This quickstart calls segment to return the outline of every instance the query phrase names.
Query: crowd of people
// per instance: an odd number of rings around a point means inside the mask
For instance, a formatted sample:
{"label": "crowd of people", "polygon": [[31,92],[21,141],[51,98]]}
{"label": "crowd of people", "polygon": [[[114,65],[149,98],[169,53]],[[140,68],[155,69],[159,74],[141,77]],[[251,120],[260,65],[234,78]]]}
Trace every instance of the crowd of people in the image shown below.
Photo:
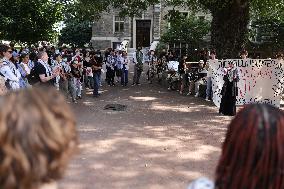
{"label": "crowd of people", "polygon": [[[0,188],[7,189],[41,189],[46,187],[55,188],[57,180],[62,177],[63,173],[70,158],[76,151],[78,147],[75,118],[65,100],[57,91],[61,91],[75,102],[82,97],[83,85],[94,90],[94,98],[99,96],[98,90],[101,85],[101,75],[104,63],[106,67],[106,82],[111,87],[118,84],[124,87],[128,85],[128,72],[130,63],[134,63],[134,76],[132,85],[140,85],[140,79],[145,63],[149,64],[149,68],[146,73],[148,81],[152,83],[155,77],[161,78],[159,74],[164,71],[166,62],[177,61],[173,53],[163,54],[159,57],[155,55],[155,51],[151,51],[145,56],[139,47],[132,57],[128,57],[126,52],[120,52],[109,48],[104,55],[99,51],[92,51],[77,49],[73,51],[64,48],[60,49],[24,49],[19,52],[7,45],[0,45],[0,86],[1,94],[5,94],[9,89],[15,92],[4,95],[0,101],[0,106],[5,108],[0,109],[1,124],[0,135],[1,148],[0,169]],[[284,116],[283,111],[270,105],[252,104],[244,107],[229,124],[220,159],[216,169],[216,178],[214,182],[206,178],[199,179],[190,184],[188,189],[197,189],[201,188],[214,189],[236,189],[240,188],[253,189],[265,189],[269,188],[280,189],[284,187],[283,181],[284,177],[283,171],[284,165],[282,160],[284,131],[283,126]],[[176,72],[180,74],[181,86],[178,90],[182,94],[187,89],[190,96],[194,90],[195,96],[199,96],[201,81],[206,78],[206,101],[212,97],[212,71],[207,62],[189,63],[188,57],[184,56],[179,63],[179,68]],[[236,108],[237,84],[239,79],[238,72],[234,64],[230,64],[224,70],[224,82],[220,112],[225,115],[236,115]],[[213,49],[210,54],[210,59],[216,59],[216,53]],[[248,51],[241,51],[241,57],[245,59]],[[205,77],[199,76],[202,70],[207,70]],[[172,78],[172,70],[165,70]],[[171,79],[169,79],[169,90],[173,85]]]}
{"label": "crowd of people", "polygon": [[[53,47],[29,48],[22,49],[18,51],[11,46],[5,45],[0,45],[0,90],[2,94],[9,90],[14,90],[38,86],[53,86],[64,94],[67,98],[71,98],[75,104],[77,100],[82,98],[82,93],[84,89],[88,89],[93,90],[93,97],[100,97],[99,89],[102,85],[102,73],[106,72],[105,77],[106,84],[110,87],[117,85],[125,87],[129,84],[129,74],[130,64],[132,64],[134,73],[131,86],[140,85],[140,81],[141,75],[147,66],[146,76],[150,85],[156,77],[158,81],[167,80],[169,90],[178,90],[180,94],[194,95],[196,97],[204,97],[206,101],[212,100],[212,69],[208,60],[215,60],[217,57],[215,50],[205,53],[198,62],[190,62],[191,58],[186,54],[182,58],[175,56],[174,51],[162,51],[158,56],[154,50],[143,52],[141,47],[137,48],[133,55],[129,56],[126,51],[120,51],[109,48],[102,53],[100,50],[80,49],[69,49],[62,47],[57,49]],[[237,84],[239,79],[238,71],[232,63],[228,68],[224,68],[224,85],[222,91],[222,99],[219,112],[220,114],[232,116],[236,114],[236,98],[238,94],[238,88]],[[241,52],[241,58],[245,59],[248,54],[245,50]],[[168,67],[170,61],[175,63],[177,69]]]}
{"label": "crowd of people", "polygon": [[128,78],[129,60],[125,51],[121,54],[110,50],[104,59],[100,51],[81,49],[76,49],[72,50],[65,48],[58,48],[60,49],[41,47],[43,48],[31,49],[27,48],[22,50],[19,52],[15,49],[7,45],[0,45],[0,75],[2,83],[1,88],[3,94],[8,90],[15,90],[32,87],[33,86],[54,86],[58,90],[62,91],[67,97],[71,96],[73,102],[77,104],[77,100],[82,98],[82,94],[83,86],[93,89],[94,98],[99,96],[99,88],[101,85],[101,79],[102,67],[105,62],[107,71],[106,80],[109,86],[115,85],[114,79],[115,75],[121,79],[121,84],[125,86],[128,84]]}
{"label": "crowd of people", "polygon": [[[76,128],[76,122],[72,113],[63,96],[58,93],[54,88],[40,88],[20,90],[4,95],[0,102],[0,106],[5,108],[0,109],[1,124],[0,135],[1,148],[0,169],[0,187],[4,189],[56,189],[58,180],[62,177],[69,161],[72,156],[78,150],[78,142]],[[283,189],[284,170],[283,158],[284,130],[282,129],[283,125],[284,117],[283,111],[270,105],[252,104],[243,108],[229,124],[218,165],[216,167],[216,175],[215,182],[206,178],[201,178],[196,180],[188,186],[188,189],[198,189],[202,188],[211,189],[225,189],[229,188],[234,189],[244,188],[249,189],[265,189],[269,188],[278,189]]]}
{"label": "crowd of people", "polygon": [[[0,89],[3,94],[8,90],[14,90],[26,88],[34,86],[54,86],[58,90],[65,94],[66,98],[71,98],[75,104],[77,100],[82,98],[82,92],[84,88],[93,90],[93,97],[100,97],[99,89],[102,85],[102,73],[106,72],[106,76],[105,81],[109,87],[119,84],[124,87],[128,85],[129,81],[129,72],[130,64],[133,64],[134,70],[134,75],[132,81],[132,86],[140,85],[140,78],[146,63],[149,69],[145,72],[150,85],[156,77],[160,82],[163,78],[163,74],[167,73],[168,90],[174,89],[174,84],[177,84],[177,88],[182,95],[186,90],[188,95],[195,95],[195,97],[201,96],[200,86],[205,86],[206,96],[205,100],[210,101],[212,98],[212,69],[209,65],[209,59],[216,59],[216,53],[213,49],[209,54],[208,58],[194,63],[190,62],[190,58],[186,55],[181,58],[176,57],[173,51],[162,51],[158,57],[153,49],[146,53],[139,46],[131,58],[128,56],[126,51],[119,51],[109,48],[102,54],[100,50],[75,49],[71,50],[66,48],[43,47],[34,49],[26,48],[19,51],[7,45],[0,45],[0,81],[1,85]],[[235,110],[228,110],[228,107],[220,108],[220,113],[227,115],[235,115]],[[172,70],[168,68],[168,63],[172,61],[178,64],[178,70]],[[233,103],[229,108],[235,107],[235,100],[230,99],[224,92],[224,99]],[[228,76],[232,72],[228,68]],[[227,103],[221,103],[221,105],[227,106]],[[231,77],[224,81],[231,81]],[[235,82],[233,87],[237,88]],[[105,64],[105,69],[102,68]]]}
{"label": "crowd of people", "polygon": [[[129,82],[129,73],[130,64],[134,63],[134,74],[132,86],[136,85],[140,85],[140,78],[143,71],[144,63],[150,61],[145,59],[145,55],[139,47],[132,57],[128,56],[126,51],[118,51],[110,48],[104,51],[104,55],[100,50],[80,49],[68,49],[63,47],[57,49],[53,47],[29,48],[22,49],[19,51],[10,46],[2,44],[0,47],[0,77],[2,94],[9,90],[15,90],[32,87],[33,86],[53,86],[65,94],[67,98],[71,97],[73,102],[77,104],[77,100],[82,98],[82,91],[84,88],[93,90],[93,97],[100,97],[99,89],[102,85],[102,73],[106,72],[106,76],[105,80],[107,85],[111,87],[119,84],[125,88]],[[151,57],[152,63],[157,60],[155,59],[152,53]]]}

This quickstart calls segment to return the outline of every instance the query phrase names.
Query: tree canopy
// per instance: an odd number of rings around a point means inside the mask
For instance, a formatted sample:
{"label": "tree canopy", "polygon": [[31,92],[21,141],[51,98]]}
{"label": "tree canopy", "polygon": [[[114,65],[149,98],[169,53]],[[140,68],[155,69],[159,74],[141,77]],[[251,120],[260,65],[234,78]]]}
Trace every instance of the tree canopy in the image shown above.
{"label": "tree canopy", "polygon": [[11,40],[18,42],[26,42],[31,44],[39,41],[48,40],[52,38],[54,33],[53,28],[54,24],[62,19],[62,4],[56,1],[46,0],[15,1],[13,0],[0,0],[0,20],[1,18],[0,27],[0,38],[4,39]]}
{"label": "tree canopy", "polygon": [[[178,6],[186,6],[190,9],[195,10],[201,10],[208,11],[212,14],[211,35],[211,47],[216,49],[219,57],[236,57],[241,50],[245,47],[248,41],[249,33],[249,27],[248,27],[253,15],[269,16],[278,19],[282,17],[284,8],[284,0],[209,0],[162,0],[166,5],[175,7]],[[99,15],[100,11],[105,11],[111,6],[120,9],[122,15],[129,16],[135,15],[141,13],[141,11],[146,10],[148,6],[162,2],[159,0],[102,0],[97,1],[85,0],[78,0],[80,5],[84,5],[89,8],[85,9],[84,6],[80,6],[86,10],[84,15],[94,12]]]}
{"label": "tree canopy", "polygon": [[63,28],[59,37],[59,43],[61,44],[66,43],[64,44],[69,44],[73,46],[77,46],[81,47],[85,45],[87,42],[88,44],[92,36],[92,31],[91,26],[89,21],[82,21],[82,22],[75,19],[73,20],[69,20],[65,23],[66,27]]}
{"label": "tree canopy", "polygon": [[172,17],[169,19],[170,27],[162,36],[161,40],[164,42],[173,43],[182,43],[189,44],[192,46],[198,46],[198,45],[209,32],[210,30],[210,25],[209,21],[203,20],[193,15],[189,15],[188,17],[180,16],[177,15],[177,17]]}
{"label": "tree canopy", "polygon": [[[70,0],[36,0],[24,1],[0,0],[0,20],[0,38],[5,39],[30,43],[34,43],[41,40],[48,40],[54,35],[53,27],[56,22],[64,20],[68,23],[68,20],[91,21],[96,18],[99,18],[102,12],[111,10],[111,8],[117,8],[120,12],[120,16],[127,16],[132,17],[141,15],[149,6],[161,3],[161,0]],[[249,35],[249,25],[251,20],[261,18],[270,18],[267,20],[276,20],[280,21],[284,16],[284,0],[163,0],[163,5],[170,6],[174,8],[178,6],[188,7],[188,9],[197,10],[209,11],[213,17],[211,25],[211,47],[216,49],[220,58],[225,57],[235,57],[242,48],[245,48]],[[186,27],[181,29],[185,31]]]}

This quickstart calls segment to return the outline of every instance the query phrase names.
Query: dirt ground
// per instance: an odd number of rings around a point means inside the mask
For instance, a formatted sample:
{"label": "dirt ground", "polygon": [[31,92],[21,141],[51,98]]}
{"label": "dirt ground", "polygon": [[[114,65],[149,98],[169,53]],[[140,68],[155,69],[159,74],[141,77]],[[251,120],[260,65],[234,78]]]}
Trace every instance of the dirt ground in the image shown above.
{"label": "dirt ground", "polygon": [[[185,189],[192,180],[203,176],[214,179],[215,168],[220,154],[220,148],[229,122],[231,118],[218,115],[218,109],[213,104],[202,99],[191,96],[181,96],[175,91],[167,91],[167,88],[156,83],[149,85],[144,78],[141,86],[127,87],[113,87],[103,86],[101,98],[93,98],[90,92],[77,104],[72,106],[78,121],[78,131],[80,138],[80,151],[72,160],[64,178],[60,183],[60,188],[69,189],[179,189]],[[111,103],[118,103],[128,106],[125,112],[104,111],[104,106]]]}

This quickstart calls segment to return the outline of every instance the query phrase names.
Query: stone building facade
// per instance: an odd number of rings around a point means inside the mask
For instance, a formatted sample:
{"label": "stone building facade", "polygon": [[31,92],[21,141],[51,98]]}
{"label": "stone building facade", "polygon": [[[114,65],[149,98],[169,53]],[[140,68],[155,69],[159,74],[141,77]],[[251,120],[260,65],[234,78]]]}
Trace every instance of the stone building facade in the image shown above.
{"label": "stone building facade", "polygon": [[[128,17],[124,18],[119,18],[119,10],[114,9],[108,12],[103,13],[99,20],[94,21],[92,29],[92,37],[91,41],[92,45],[95,49],[100,49],[102,50],[110,47],[115,48],[120,45],[122,41],[129,41],[129,47],[131,47],[131,43],[133,44],[133,48],[137,48],[139,46],[145,47],[149,47],[152,42],[159,40],[163,32],[167,29],[168,25],[167,21],[165,20],[165,16],[171,8],[166,6],[162,0],[161,3],[155,5],[150,7],[145,11],[143,13],[141,17],[134,17],[133,19]],[[197,15],[205,18],[206,19],[210,19],[210,15],[208,14],[201,13]],[[186,8],[180,8],[179,11],[186,14],[190,12]],[[130,34],[133,28],[133,36]],[[133,26],[131,29],[131,25]]]}

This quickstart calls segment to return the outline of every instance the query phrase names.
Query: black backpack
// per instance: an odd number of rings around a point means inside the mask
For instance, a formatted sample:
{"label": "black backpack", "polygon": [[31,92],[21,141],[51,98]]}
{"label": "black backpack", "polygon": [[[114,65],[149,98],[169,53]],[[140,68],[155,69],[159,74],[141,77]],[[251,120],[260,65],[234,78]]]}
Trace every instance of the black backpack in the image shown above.
{"label": "black backpack", "polygon": [[30,73],[27,77],[28,81],[30,85],[33,85],[40,82],[39,73],[38,75],[37,70],[38,62],[35,62],[35,64],[33,68],[32,68]]}

